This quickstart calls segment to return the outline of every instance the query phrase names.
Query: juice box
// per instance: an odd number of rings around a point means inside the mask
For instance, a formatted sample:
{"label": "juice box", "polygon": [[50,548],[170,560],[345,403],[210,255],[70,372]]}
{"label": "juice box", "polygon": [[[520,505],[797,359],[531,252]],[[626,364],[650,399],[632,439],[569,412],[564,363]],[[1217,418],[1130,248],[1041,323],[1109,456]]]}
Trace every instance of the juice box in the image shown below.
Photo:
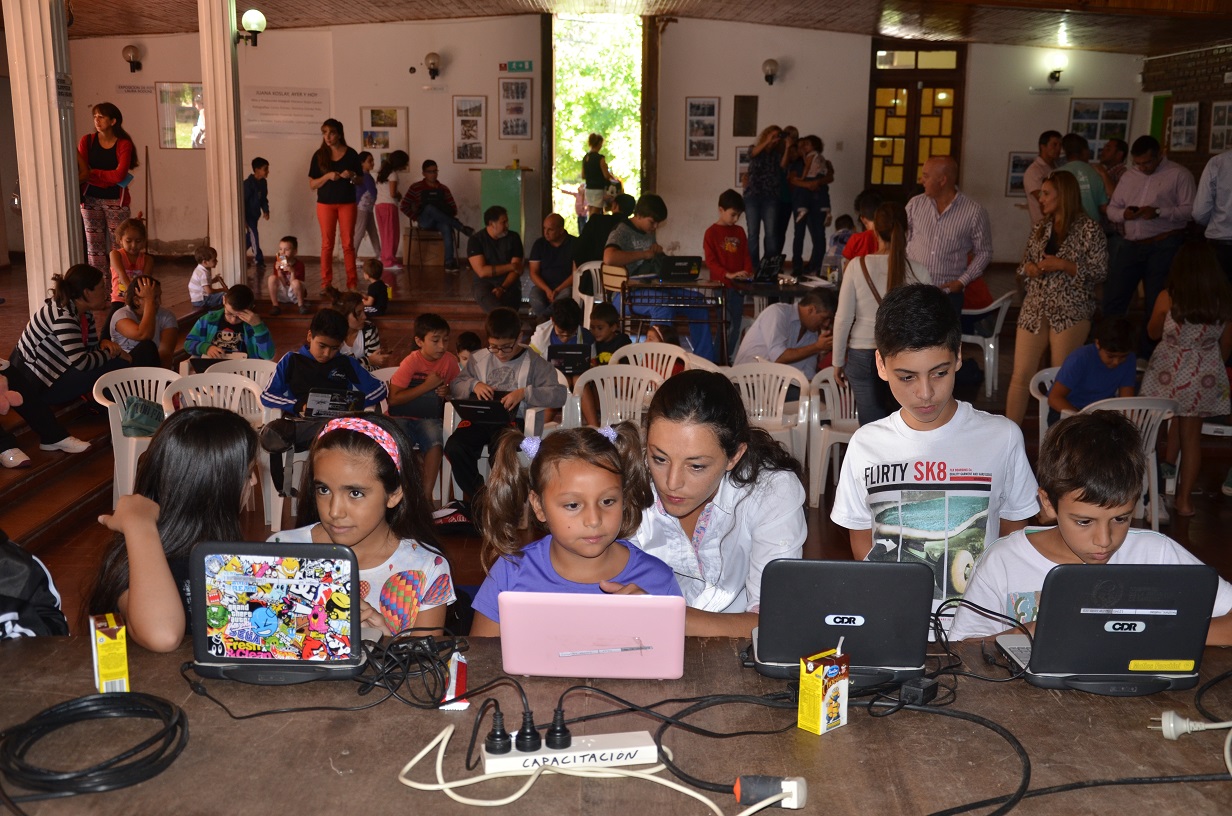
{"label": "juice box", "polygon": [[801,658],[799,682],[798,728],[820,735],[847,724],[849,673],[850,657],[834,648],[811,656]]}
{"label": "juice box", "polygon": [[118,613],[91,616],[91,639],[95,685],[100,693],[115,692],[125,692],[130,690],[127,661],[126,638],[126,628],[122,618]]}

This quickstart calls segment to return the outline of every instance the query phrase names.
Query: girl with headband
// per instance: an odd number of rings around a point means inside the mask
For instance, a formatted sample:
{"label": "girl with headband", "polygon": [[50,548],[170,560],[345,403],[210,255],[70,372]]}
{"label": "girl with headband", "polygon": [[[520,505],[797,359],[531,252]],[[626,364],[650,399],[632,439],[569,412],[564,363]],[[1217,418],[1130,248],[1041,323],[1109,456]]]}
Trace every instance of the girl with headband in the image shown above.
{"label": "girl with headband", "polygon": [[[676,595],[682,594],[670,567],[624,540],[639,528],[643,508],[650,503],[650,489],[638,429],[627,422],[614,427],[561,429],[541,439],[508,431],[500,438],[492,458],[492,470],[479,506],[484,542],[482,558],[488,573],[474,600],[474,619],[469,633],[473,636],[500,636],[498,594],[505,590],[551,592]],[[548,534],[524,546],[525,535],[517,528],[528,503],[537,522]],[[520,455],[530,463],[524,467]]]}
{"label": "girl with headband", "polygon": [[332,419],[324,425],[311,446],[301,486],[296,529],[275,533],[269,541],[331,543],[353,548],[360,567],[361,619],[364,629],[394,635],[412,628],[417,636],[442,633],[448,604],[456,600],[450,569],[436,542],[427,499],[420,483],[420,468],[412,456],[410,443],[394,421],[378,415]]}

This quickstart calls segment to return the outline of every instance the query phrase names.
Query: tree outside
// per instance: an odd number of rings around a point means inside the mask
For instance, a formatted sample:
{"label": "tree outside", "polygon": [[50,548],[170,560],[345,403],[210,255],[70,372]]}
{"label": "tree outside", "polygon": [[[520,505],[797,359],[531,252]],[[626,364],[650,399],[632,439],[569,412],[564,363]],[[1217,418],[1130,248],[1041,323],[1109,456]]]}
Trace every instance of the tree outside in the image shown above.
{"label": "tree outside", "polygon": [[592,132],[605,136],[603,149],[610,171],[623,182],[624,191],[636,197],[640,189],[641,131],[642,21],[637,15],[558,15],[554,22],[555,76],[553,210],[565,217],[567,231],[578,235],[574,192],[582,183],[581,161],[588,150],[587,139]]}

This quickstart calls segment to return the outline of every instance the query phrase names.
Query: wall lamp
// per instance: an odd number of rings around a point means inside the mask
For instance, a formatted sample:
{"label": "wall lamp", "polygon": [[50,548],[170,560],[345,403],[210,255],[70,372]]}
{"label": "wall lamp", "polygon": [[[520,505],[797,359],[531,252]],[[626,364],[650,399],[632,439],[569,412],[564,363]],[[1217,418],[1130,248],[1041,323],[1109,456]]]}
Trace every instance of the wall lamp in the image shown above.
{"label": "wall lamp", "polygon": [[777,61],[773,59],[766,59],[762,65],[762,70],[768,85],[773,85],[778,73],[779,65]]}
{"label": "wall lamp", "polygon": [[1050,56],[1047,65],[1050,70],[1048,76],[1048,80],[1051,85],[1055,85],[1060,81],[1062,71],[1068,67],[1068,57],[1063,53],[1058,52]]}
{"label": "wall lamp", "polygon": [[236,33],[236,43],[243,41],[257,48],[258,43],[258,35],[266,30],[267,22],[263,13],[255,9],[248,9],[241,18],[241,24],[246,34]]}
{"label": "wall lamp", "polygon": [[439,54],[435,52],[428,52],[424,58],[424,64],[429,73],[430,79],[434,80],[439,77],[441,65],[441,58]]}
{"label": "wall lamp", "polygon": [[135,73],[142,70],[142,64],[139,58],[140,53],[137,47],[133,45],[128,45],[123,48],[122,53],[124,59],[129,65],[130,73]]}

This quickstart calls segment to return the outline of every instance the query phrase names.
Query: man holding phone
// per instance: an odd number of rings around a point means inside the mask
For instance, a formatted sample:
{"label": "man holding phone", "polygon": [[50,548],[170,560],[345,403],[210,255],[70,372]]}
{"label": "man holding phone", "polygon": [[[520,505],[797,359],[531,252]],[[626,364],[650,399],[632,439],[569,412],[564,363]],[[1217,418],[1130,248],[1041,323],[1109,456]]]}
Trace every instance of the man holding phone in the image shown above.
{"label": "man holding phone", "polygon": [[[1192,216],[1196,185],[1189,170],[1163,156],[1159,142],[1151,136],[1140,136],[1131,147],[1132,167],[1128,169],[1118,184],[1106,209],[1106,214],[1111,222],[1125,225],[1125,238],[1110,261],[1109,272],[1104,288],[1103,313],[1105,317],[1125,316],[1140,280],[1145,291],[1145,309],[1148,315],[1164,286],[1173,257],[1183,242],[1185,229]],[[1146,337],[1144,320],[1139,350],[1148,356],[1152,346]]]}

